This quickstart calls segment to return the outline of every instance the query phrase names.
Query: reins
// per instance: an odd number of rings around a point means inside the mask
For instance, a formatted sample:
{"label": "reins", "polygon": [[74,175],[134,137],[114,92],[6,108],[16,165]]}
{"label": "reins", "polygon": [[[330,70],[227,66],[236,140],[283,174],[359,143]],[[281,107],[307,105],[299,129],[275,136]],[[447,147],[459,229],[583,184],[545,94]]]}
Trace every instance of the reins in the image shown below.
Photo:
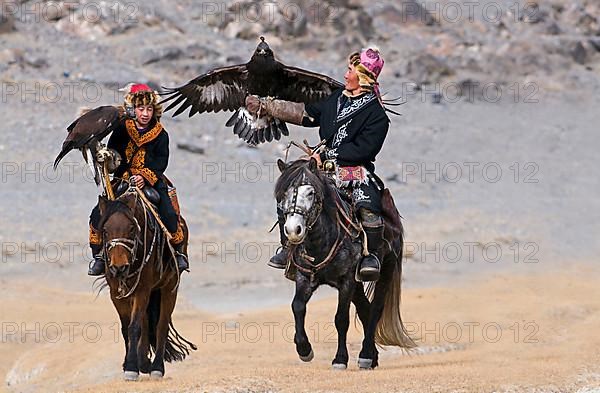
{"label": "reins", "polygon": [[[310,255],[302,248],[299,256],[304,260],[308,262],[308,266],[296,260],[295,253],[299,246],[292,246],[289,255],[290,260],[298,270],[307,274],[314,275],[332,262],[346,235],[352,239],[356,239],[363,231],[362,227],[351,219],[346,212],[340,197],[336,190],[334,195],[336,210],[335,218],[336,226],[336,240],[329,250],[325,258],[320,262],[315,265],[316,258]],[[307,230],[311,230],[322,211],[323,203],[323,196],[319,196],[312,209],[308,212],[295,206],[299,186],[308,184],[303,176],[302,182],[294,187],[294,192],[292,200],[292,207],[284,212],[284,214],[293,213],[302,215],[306,218],[307,224]],[[308,219],[311,218],[312,222]]]}
{"label": "reins", "polygon": [[[152,229],[152,238],[149,247],[148,231],[149,223],[151,216],[144,202],[139,197],[136,193],[135,206],[142,206],[144,213],[144,225],[143,232],[135,215],[135,207],[132,212],[126,216],[136,224],[137,231],[134,239],[124,238],[112,239],[104,243],[105,254],[108,258],[108,251],[117,246],[123,247],[131,256],[132,263],[137,259],[140,242],[142,246],[141,264],[134,272],[129,272],[125,277],[117,278],[118,282],[118,292],[117,299],[127,298],[134,293],[140,283],[142,272],[152,256],[156,248],[158,252],[156,256],[157,262],[159,280],[163,277],[164,269],[162,258],[161,235],[161,231],[158,225],[154,225]],[[131,286],[127,285],[131,279],[135,279]]]}

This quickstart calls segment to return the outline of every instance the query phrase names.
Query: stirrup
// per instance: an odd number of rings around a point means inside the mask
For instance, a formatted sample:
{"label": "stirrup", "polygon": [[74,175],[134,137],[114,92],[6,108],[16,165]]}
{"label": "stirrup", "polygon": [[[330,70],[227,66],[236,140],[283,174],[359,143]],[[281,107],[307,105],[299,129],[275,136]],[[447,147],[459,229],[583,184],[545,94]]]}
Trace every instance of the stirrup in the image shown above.
{"label": "stirrup", "polygon": [[[99,256],[94,256],[92,260],[90,262],[88,266],[88,275],[91,276],[101,276],[105,274],[105,268],[106,270],[105,264],[106,262]],[[101,267],[97,267],[97,270],[93,270],[96,268],[97,264],[102,266]]]}
{"label": "stirrup", "polygon": [[[356,282],[365,282],[376,281],[380,278],[381,263],[377,255],[371,253],[371,254],[363,257],[357,266],[355,277]],[[371,266],[367,266],[363,267],[362,264],[366,258],[373,258],[376,263],[375,267]]]}
{"label": "stirrup", "polygon": [[[181,252],[177,251],[175,251],[175,257],[177,264],[178,269],[181,274],[184,270],[189,272],[189,261],[187,255]],[[180,263],[181,258],[185,262],[181,263]]]}

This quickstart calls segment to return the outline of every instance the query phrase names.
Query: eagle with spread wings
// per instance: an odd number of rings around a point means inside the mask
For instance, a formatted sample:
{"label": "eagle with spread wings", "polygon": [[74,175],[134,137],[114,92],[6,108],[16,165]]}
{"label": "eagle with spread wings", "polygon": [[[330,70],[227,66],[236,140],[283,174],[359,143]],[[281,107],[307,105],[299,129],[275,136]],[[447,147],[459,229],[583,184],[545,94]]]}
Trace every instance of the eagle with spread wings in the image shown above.
{"label": "eagle with spread wings", "polygon": [[197,113],[227,111],[233,111],[231,118],[227,121],[226,126],[233,126],[233,132],[246,142],[253,145],[280,139],[282,135],[289,135],[286,123],[279,119],[266,115],[254,115],[245,108],[245,99],[249,94],[261,97],[269,97],[308,104],[324,99],[337,89],[343,87],[343,84],[327,76],[302,69],[285,65],[275,59],[273,52],[262,36],[260,42],[248,63],[214,69],[193,79],[183,86],[174,88],[166,88],[162,95],[167,96],[161,103],[169,103],[164,112],[177,108],[172,116],[174,117],[189,109],[189,118]]}

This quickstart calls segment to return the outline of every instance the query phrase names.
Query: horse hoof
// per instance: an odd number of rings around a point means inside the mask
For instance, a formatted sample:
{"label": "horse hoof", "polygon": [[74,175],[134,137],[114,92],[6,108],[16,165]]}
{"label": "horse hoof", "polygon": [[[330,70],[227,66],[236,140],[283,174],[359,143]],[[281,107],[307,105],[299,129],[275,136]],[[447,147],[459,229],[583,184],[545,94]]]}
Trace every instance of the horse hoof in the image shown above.
{"label": "horse hoof", "polygon": [[347,369],[347,365],[342,363],[333,363],[332,366],[333,370],[345,370]]}
{"label": "horse hoof", "polygon": [[159,380],[163,378],[163,372],[162,372],[158,370],[152,370],[150,374],[150,378],[154,380]]}
{"label": "horse hoof", "polygon": [[358,364],[360,369],[372,369],[372,365],[373,361],[374,360],[370,359],[359,358],[358,360]]}
{"label": "horse hoof", "polygon": [[314,353],[312,349],[311,349],[310,353],[306,356],[299,355],[300,360],[302,360],[304,362],[308,362],[312,361],[314,357]]}
{"label": "horse hoof", "polygon": [[124,380],[127,381],[137,381],[139,377],[139,373],[134,371],[125,371],[124,374]]}

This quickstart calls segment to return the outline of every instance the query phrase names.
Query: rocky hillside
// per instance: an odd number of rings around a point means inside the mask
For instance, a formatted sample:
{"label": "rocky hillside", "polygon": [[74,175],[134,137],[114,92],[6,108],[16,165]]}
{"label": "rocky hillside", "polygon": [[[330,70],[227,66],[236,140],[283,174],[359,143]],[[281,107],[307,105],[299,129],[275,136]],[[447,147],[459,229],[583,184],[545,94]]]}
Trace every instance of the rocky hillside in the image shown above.
{"label": "rocky hillside", "polygon": [[453,1],[333,0],[326,2],[307,0],[265,2],[256,0],[208,2],[181,1],[174,3],[158,0],[140,2],[79,0],[75,1],[2,1],[0,20],[0,77],[2,81],[39,80],[66,82],[92,82],[109,87],[121,86],[133,80],[142,80],[158,86],[179,83],[213,67],[247,60],[260,35],[264,35],[281,60],[291,64],[308,67],[341,78],[339,69],[348,53],[369,43],[377,43],[386,57],[387,66],[381,79],[390,86],[402,83],[414,83],[418,88],[437,83],[456,83],[460,86],[494,83],[510,84],[523,81],[534,81],[544,88],[558,91],[596,85],[600,71],[600,2],[589,0],[551,0],[538,3],[509,0]]}

